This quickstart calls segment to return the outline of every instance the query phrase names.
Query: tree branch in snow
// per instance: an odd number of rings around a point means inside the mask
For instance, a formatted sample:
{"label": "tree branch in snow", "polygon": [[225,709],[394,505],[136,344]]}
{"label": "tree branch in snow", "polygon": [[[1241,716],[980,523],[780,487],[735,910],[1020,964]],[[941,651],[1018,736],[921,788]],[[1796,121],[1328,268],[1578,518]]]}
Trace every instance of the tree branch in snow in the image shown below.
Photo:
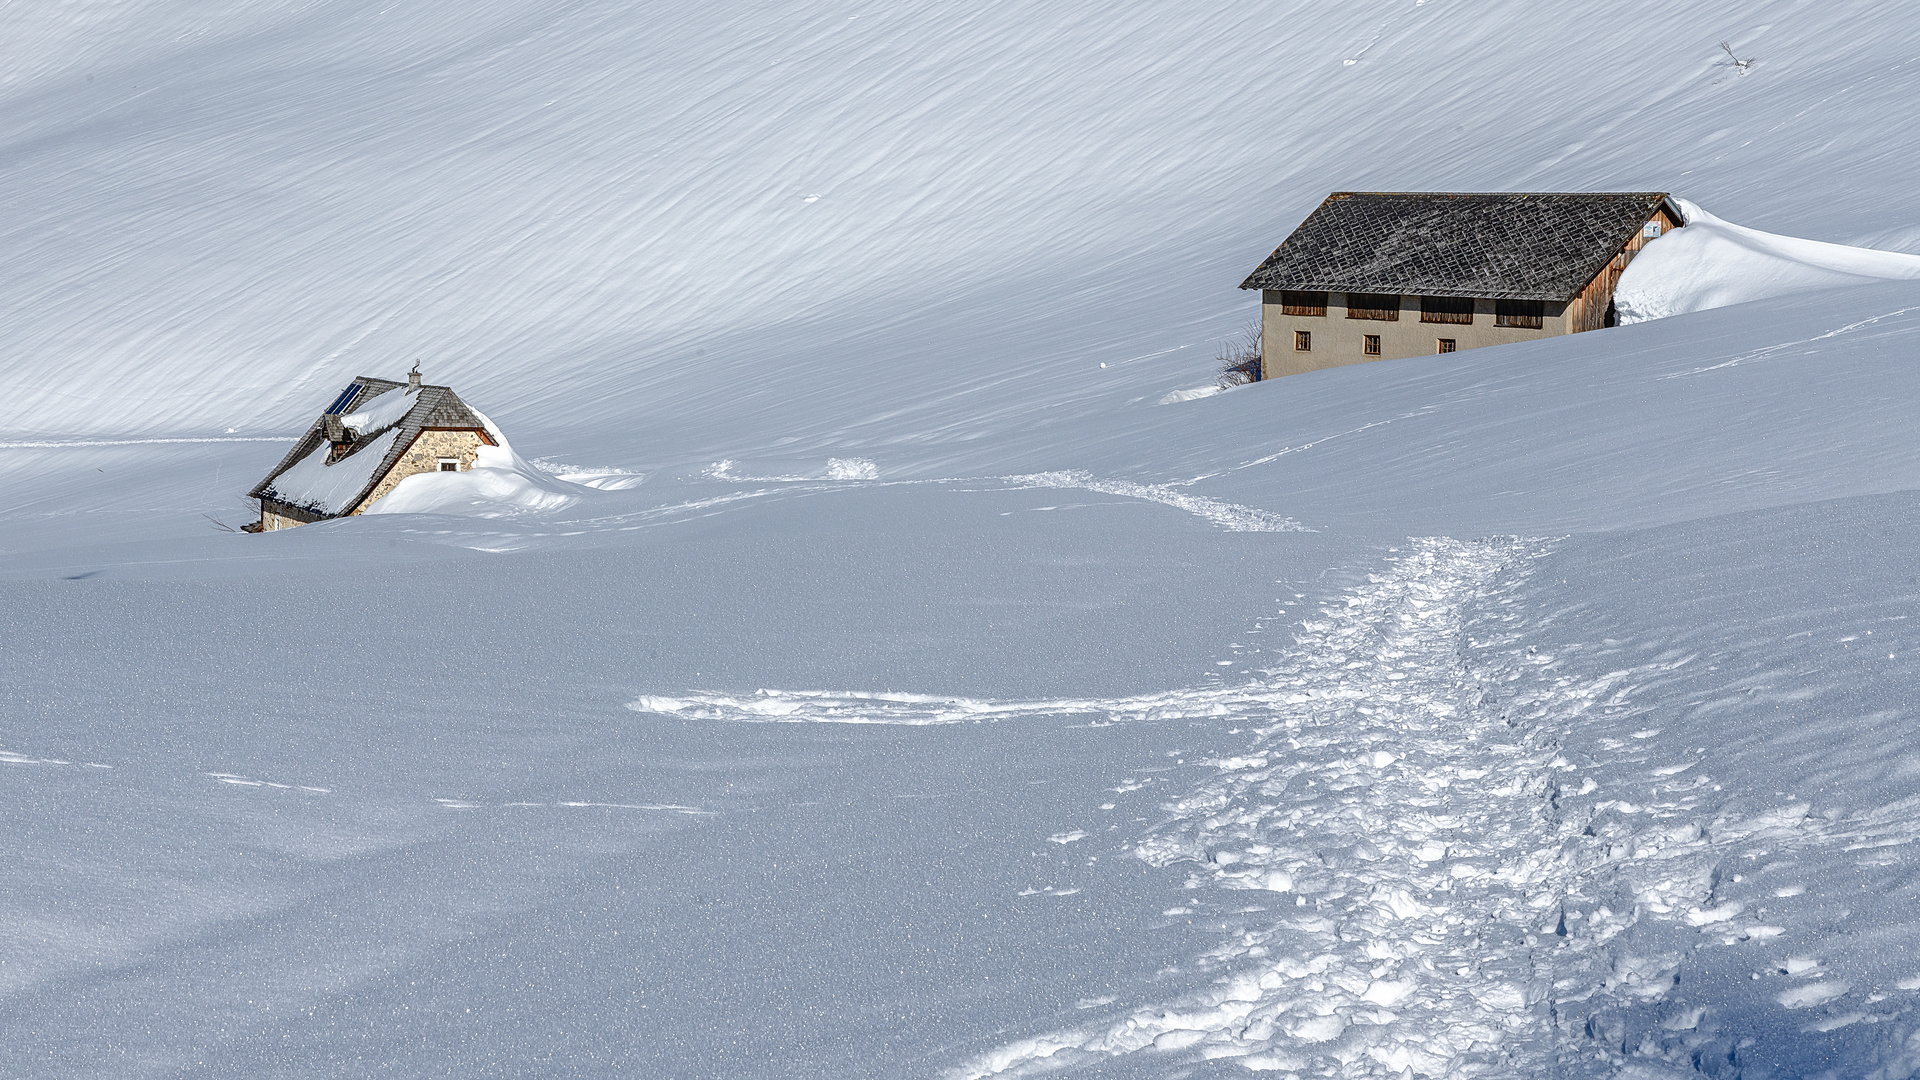
{"label": "tree branch in snow", "polygon": [[1238,335],[1220,347],[1215,359],[1221,364],[1218,380],[1219,388],[1224,389],[1260,380],[1261,376],[1261,330],[1257,322],[1248,326]]}
{"label": "tree branch in snow", "polygon": [[1728,55],[1733,63],[1742,75],[1746,74],[1756,58],[1752,57],[1741,59],[1735,54],[1728,42],[1723,40],[1720,44],[1723,49]]}

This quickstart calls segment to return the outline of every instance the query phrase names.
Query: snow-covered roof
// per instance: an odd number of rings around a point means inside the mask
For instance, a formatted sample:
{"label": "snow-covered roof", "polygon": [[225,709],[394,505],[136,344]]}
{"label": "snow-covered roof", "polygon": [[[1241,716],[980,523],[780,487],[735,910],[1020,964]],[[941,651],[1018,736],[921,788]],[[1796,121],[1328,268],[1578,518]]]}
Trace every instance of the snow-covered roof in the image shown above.
{"label": "snow-covered roof", "polygon": [[1336,192],[1329,196],[1240,286],[1249,288],[1568,301],[1578,294],[1663,204],[1676,221],[1684,220],[1666,193],[1490,193]]}
{"label": "snow-covered roof", "polygon": [[326,414],[320,415],[275,468],[249,492],[249,497],[271,499],[327,517],[351,513],[424,429],[468,429],[486,432],[487,422],[464,403],[449,387],[429,384],[413,389],[404,383],[358,375],[334,401],[352,448],[337,461],[329,461],[333,445],[326,435]]}

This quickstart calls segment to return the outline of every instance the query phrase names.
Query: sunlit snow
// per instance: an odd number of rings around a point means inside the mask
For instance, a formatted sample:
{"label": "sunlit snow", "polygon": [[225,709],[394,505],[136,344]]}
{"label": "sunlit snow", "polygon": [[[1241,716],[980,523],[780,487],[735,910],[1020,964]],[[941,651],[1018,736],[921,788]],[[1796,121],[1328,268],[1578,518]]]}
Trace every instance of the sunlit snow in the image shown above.
{"label": "sunlit snow", "polygon": [[[1910,688],[1920,676],[1913,537],[1920,524],[1920,188],[1913,185],[1920,21],[1904,4],[1352,2],[673,7],[485,0],[459,10],[335,2],[214,7],[151,1],[0,7],[0,195],[11,270],[0,283],[0,806],[0,1074],[28,1076],[1287,1077],[1910,1077],[1920,1070],[1920,795]],[[1672,190],[1694,222],[1649,244],[1620,283],[1624,327],[1538,342],[1345,367],[1219,391],[1216,355],[1257,313],[1236,283],[1331,190]],[[476,468],[409,477],[363,516],[244,536],[249,490],[355,374],[400,379],[414,364],[492,419]],[[321,452],[281,478],[324,503],[374,447],[327,467]]]}

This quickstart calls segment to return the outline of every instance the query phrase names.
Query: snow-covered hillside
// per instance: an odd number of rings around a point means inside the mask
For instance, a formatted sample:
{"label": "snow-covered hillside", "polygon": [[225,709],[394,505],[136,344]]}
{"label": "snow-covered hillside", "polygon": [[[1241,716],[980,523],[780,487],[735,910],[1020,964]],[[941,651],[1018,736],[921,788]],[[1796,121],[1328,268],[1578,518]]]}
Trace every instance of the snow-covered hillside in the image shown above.
{"label": "snow-covered hillside", "polygon": [[[309,2],[214,6],[136,1],[0,7],[0,192],[10,271],[0,282],[0,802],[0,1076],[1111,1077],[1908,1077],[1920,1069],[1920,798],[1912,740],[1920,367],[1920,195],[1913,187],[1920,18],[1903,4],[1397,3],[678,6]],[[1237,281],[1331,188],[1674,190],[1705,211],[1645,250],[1621,285],[1643,323],[1559,340],[1321,371],[1211,395],[1214,347],[1253,317]],[[479,471],[412,477],[368,516],[248,537],[240,498],[352,374],[399,376],[417,358],[514,438]]]}
{"label": "snow-covered hillside", "polygon": [[[498,0],[463,5],[459,19],[430,4],[336,0],[220,5],[126,0],[110,4],[11,3],[0,15],[11,67],[0,93],[1,201],[10,272],[0,284],[0,349],[15,377],[0,433],[281,433],[349,369],[422,367],[494,404],[511,429],[557,437],[586,426],[658,461],[717,430],[817,438],[883,408],[911,410],[1011,379],[1052,400],[1112,363],[1170,350],[1199,368],[1251,315],[1234,286],[1329,189],[1674,190],[1741,225],[1830,241],[1920,249],[1904,131],[1920,38],[1906,3],[1576,3],[1302,0],[1262,7],[1213,2],[945,4],[756,2],[732,7]],[[1716,44],[1725,38],[1756,64],[1741,77]]]}

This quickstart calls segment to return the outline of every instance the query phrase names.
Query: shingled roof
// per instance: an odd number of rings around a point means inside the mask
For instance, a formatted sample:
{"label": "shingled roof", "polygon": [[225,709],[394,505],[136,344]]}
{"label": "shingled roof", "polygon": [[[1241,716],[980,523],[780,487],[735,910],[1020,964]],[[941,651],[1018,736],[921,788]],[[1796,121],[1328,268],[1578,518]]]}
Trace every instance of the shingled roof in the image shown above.
{"label": "shingled roof", "polygon": [[1247,288],[1568,301],[1578,294],[1664,203],[1675,221],[1685,220],[1663,192],[1607,193],[1455,193],[1337,192],[1329,196],[1240,286]]}
{"label": "shingled roof", "polygon": [[[420,431],[427,429],[467,429],[487,431],[486,422],[460,399],[448,386],[423,385],[415,392],[405,383],[358,375],[351,382],[362,387],[341,412],[343,420],[362,413],[372,413],[383,404],[391,408],[390,392],[411,395],[415,400],[406,411],[360,431],[347,431],[353,437],[352,448],[338,463],[343,464],[375,444],[386,443],[389,448],[355,495],[335,508],[308,507],[297,493],[277,493],[273,483],[285,472],[327,444],[325,413],[317,418],[275,468],[248,493],[248,497],[272,499],[332,516],[349,513],[365,498],[406,451]],[[397,428],[397,434],[390,440],[382,438]]]}

